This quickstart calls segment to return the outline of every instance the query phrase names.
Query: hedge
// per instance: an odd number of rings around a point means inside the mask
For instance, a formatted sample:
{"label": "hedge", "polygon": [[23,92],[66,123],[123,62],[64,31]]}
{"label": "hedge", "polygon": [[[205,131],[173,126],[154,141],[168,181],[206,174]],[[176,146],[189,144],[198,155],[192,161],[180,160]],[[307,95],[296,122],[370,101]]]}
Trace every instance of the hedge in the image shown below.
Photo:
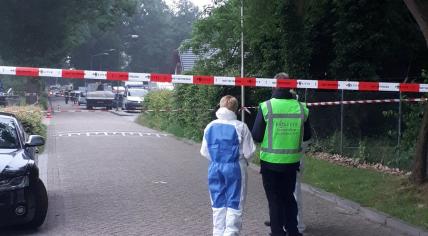
{"label": "hedge", "polygon": [[42,124],[43,114],[42,110],[38,107],[32,106],[10,106],[12,107],[8,107],[2,108],[0,110],[2,112],[11,113],[15,115],[19,121],[23,124],[25,130],[29,135],[34,134],[43,135],[41,136],[46,136],[46,127]]}
{"label": "hedge", "polygon": [[[146,95],[145,100],[145,105],[144,110],[150,110],[141,115],[139,121],[143,124],[150,127],[166,131],[175,134],[176,136],[183,137],[199,141],[201,140],[205,126],[214,118],[214,114],[222,91],[222,87],[208,86],[182,85],[177,85],[174,91],[161,90],[153,91]],[[159,111],[165,109],[168,111]]]}

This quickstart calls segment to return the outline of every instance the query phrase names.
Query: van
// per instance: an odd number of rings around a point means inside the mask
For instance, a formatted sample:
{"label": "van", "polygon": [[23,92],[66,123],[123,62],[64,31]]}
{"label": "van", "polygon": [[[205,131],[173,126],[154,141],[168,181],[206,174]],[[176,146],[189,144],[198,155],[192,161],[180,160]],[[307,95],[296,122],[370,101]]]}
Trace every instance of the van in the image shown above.
{"label": "van", "polygon": [[138,88],[132,87],[131,88],[127,88],[123,96],[123,100],[122,107],[123,110],[139,110],[143,108],[144,97],[148,92],[148,90],[142,88]]}

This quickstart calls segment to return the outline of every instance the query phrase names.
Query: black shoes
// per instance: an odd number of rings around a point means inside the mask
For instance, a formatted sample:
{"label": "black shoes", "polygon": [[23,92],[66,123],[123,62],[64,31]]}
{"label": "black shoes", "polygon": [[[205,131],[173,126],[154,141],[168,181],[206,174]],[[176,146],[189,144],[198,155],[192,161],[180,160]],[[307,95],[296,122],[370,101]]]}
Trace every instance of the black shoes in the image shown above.
{"label": "black shoes", "polygon": [[[287,234],[287,233],[284,235],[289,236],[303,236],[303,234],[299,233],[291,234]],[[270,236],[272,236],[272,233],[269,233]]]}
{"label": "black shoes", "polygon": [[[303,234],[299,232],[293,234],[289,233],[291,234],[286,234],[286,236],[303,236]],[[264,225],[268,227],[269,227],[271,226],[270,221],[264,221]],[[269,233],[269,235],[272,235],[272,233]]]}

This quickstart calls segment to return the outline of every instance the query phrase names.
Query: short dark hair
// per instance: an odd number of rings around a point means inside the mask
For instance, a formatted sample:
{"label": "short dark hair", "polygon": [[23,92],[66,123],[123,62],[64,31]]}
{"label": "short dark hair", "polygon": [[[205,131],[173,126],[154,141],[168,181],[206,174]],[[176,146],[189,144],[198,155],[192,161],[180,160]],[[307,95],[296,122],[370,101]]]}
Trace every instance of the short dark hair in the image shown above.
{"label": "short dark hair", "polygon": [[281,73],[276,74],[274,78],[275,79],[289,79],[289,75],[288,74],[284,72],[279,72]]}
{"label": "short dark hair", "polygon": [[[290,99],[294,97],[293,96],[290,92],[289,89],[283,88],[273,88],[272,93],[272,95],[276,94],[278,97],[280,93],[283,97]],[[281,73],[276,74],[274,78],[275,79],[290,79],[288,74],[284,72],[279,72]]]}

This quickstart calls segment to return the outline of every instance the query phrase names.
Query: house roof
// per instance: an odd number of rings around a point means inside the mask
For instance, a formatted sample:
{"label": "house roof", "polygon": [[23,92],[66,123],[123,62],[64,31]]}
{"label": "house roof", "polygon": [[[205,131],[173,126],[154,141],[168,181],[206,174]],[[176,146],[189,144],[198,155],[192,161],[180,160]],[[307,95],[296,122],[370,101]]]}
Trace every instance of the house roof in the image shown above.
{"label": "house roof", "polygon": [[179,53],[181,65],[181,70],[182,72],[191,71],[196,63],[198,59],[198,56],[193,53],[191,49],[188,49],[188,50],[180,52]]}

